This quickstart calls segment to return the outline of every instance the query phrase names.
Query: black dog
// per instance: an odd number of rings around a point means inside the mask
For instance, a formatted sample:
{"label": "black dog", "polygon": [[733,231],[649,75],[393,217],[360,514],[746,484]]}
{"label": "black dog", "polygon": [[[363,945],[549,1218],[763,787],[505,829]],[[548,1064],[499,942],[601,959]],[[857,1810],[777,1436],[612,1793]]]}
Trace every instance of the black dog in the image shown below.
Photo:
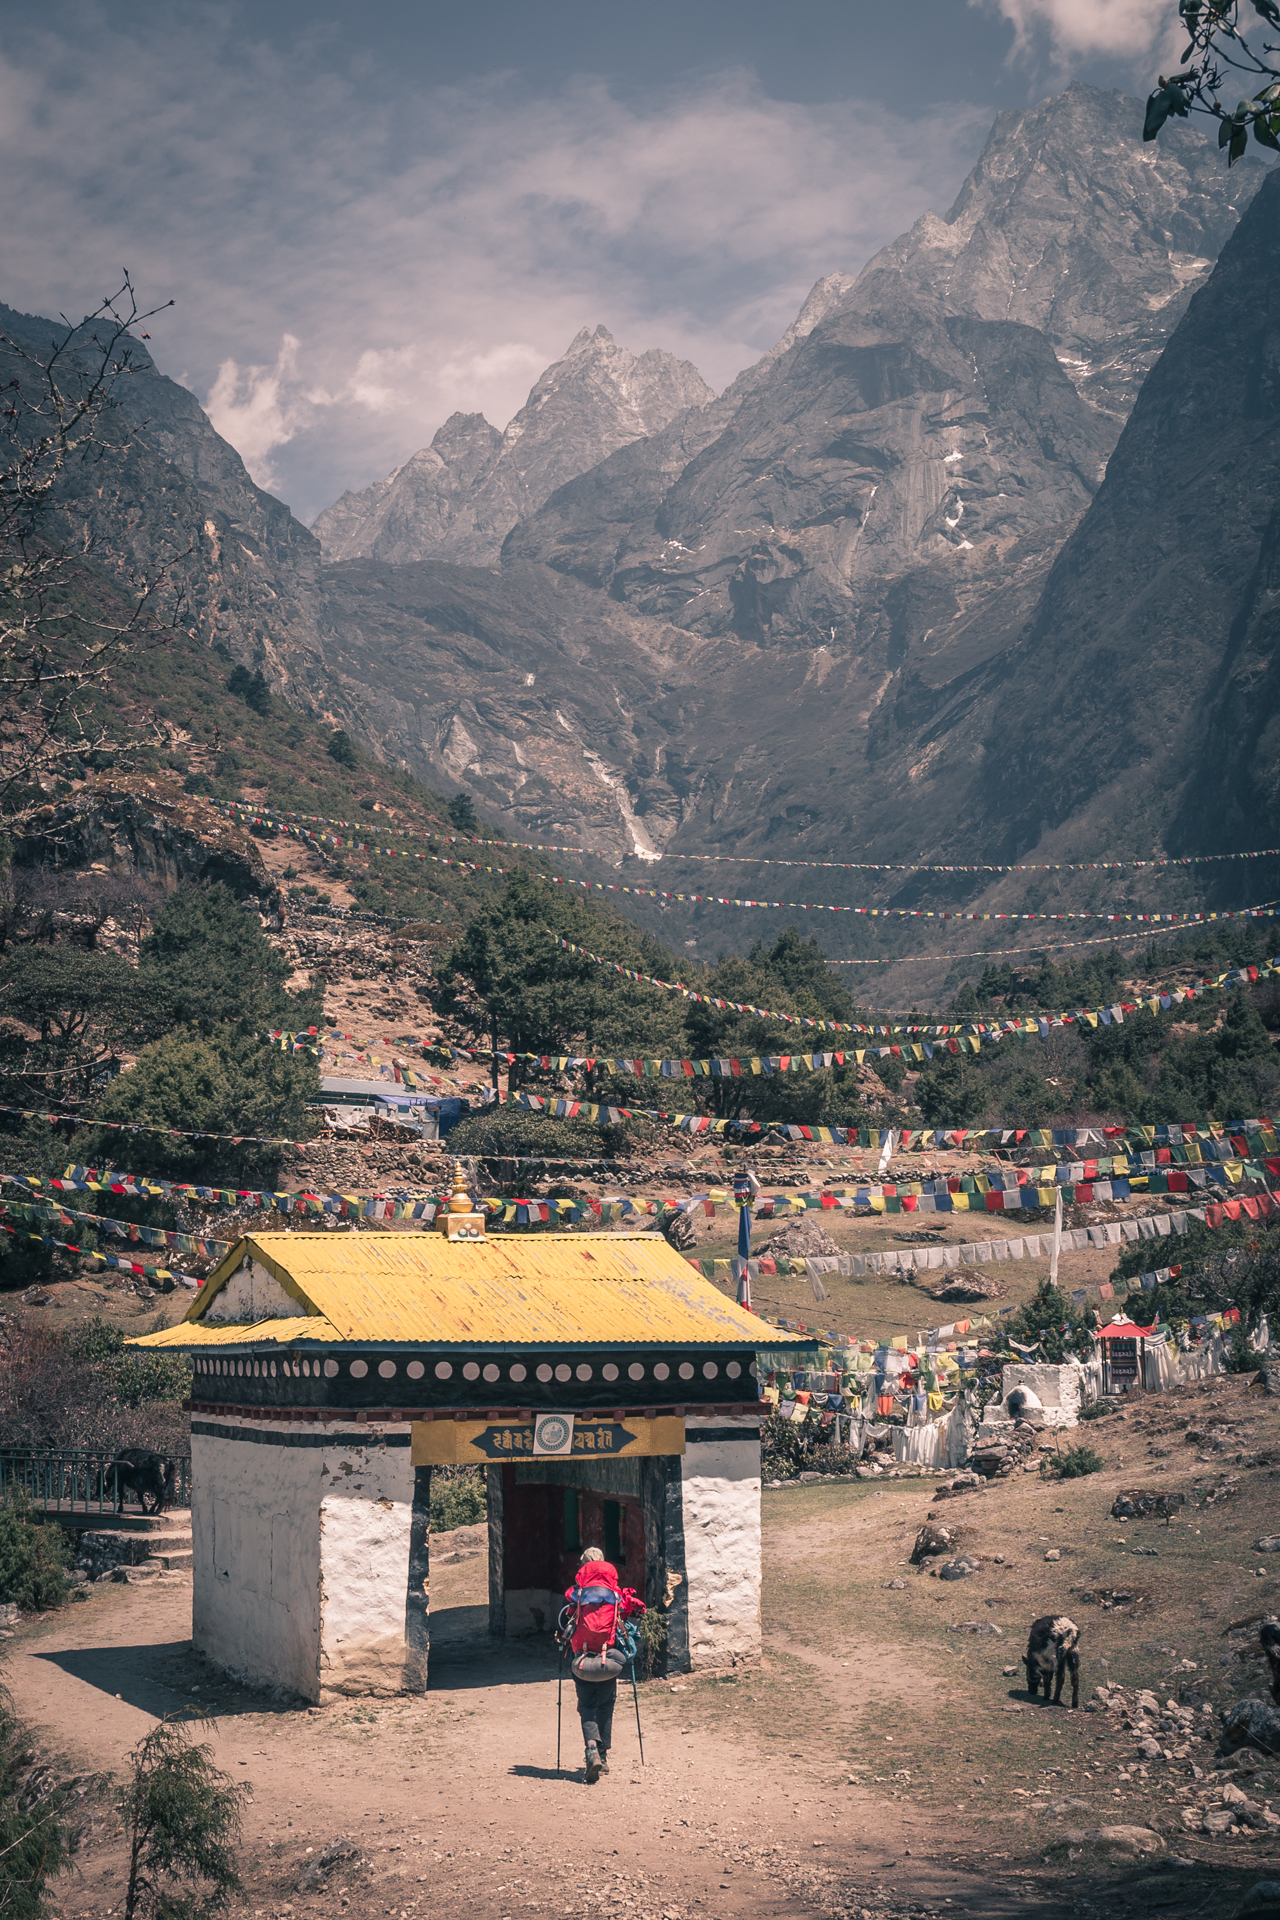
{"label": "black dog", "polygon": [[1280,1705],[1280,1618],[1273,1615],[1264,1618],[1259,1625],[1259,1636],[1262,1648],[1269,1665],[1271,1678],[1270,1689],[1273,1700]]}
{"label": "black dog", "polygon": [[1050,1700],[1050,1682],[1056,1675],[1056,1684],[1052,1697],[1055,1704],[1060,1702],[1065,1674],[1070,1671],[1072,1687],[1072,1709],[1079,1705],[1079,1661],[1078,1645],[1080,1630],[1066,1616],[1043,1616],[1032,1623],[1025,1659],[1028,1691],[1036,1698],[1042,1684],[1045,1702]]}
{"label": "black dog", "polygon": [[145,1449],[126,1448],[119,1451],[105,1471],[104,1481],[107,1492],[115,1497],[117,1513],[123,1513],[126,1490],[135,1494],[144,1513],[157,1513],[167,1509],[172,1499],[176,1477],[176,1467],[174,1462]]}

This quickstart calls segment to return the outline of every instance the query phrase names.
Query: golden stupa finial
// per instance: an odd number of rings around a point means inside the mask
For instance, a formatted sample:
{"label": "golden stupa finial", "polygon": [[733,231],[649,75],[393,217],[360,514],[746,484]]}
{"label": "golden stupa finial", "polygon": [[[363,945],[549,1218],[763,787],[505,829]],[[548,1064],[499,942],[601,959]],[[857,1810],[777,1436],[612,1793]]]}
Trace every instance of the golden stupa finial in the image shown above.
{"label": "golden stupa finial", "polygon": [[438,1230],[449,1240],[476,1240],[485,1238],[485,1220],[483,1212],[475,1206],[469,1192],[461,1160],[455,1160],[453,1184],[449,1199],[440,1207],[437,1218]]}

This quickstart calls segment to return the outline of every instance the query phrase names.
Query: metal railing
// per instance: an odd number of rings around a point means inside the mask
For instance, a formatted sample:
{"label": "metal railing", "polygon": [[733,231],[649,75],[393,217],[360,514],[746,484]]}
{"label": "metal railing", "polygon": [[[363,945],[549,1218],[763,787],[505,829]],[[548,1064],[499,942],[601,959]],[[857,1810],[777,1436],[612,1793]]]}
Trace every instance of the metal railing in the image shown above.
{"label": "metal railing", "polygon": [[[118,1508],[114,1476],[107,1478],[115,1454],[65,1449],[0,1449],[0,1499],[23,1496],[32,1504],[53,1512],[113,1514]],[[190,1506],[191,1462],[189,1457],[176,1458],[171,1507],[186,1508]],[[125,1512],[143,1510],[135,1492],[125,1489]]]}

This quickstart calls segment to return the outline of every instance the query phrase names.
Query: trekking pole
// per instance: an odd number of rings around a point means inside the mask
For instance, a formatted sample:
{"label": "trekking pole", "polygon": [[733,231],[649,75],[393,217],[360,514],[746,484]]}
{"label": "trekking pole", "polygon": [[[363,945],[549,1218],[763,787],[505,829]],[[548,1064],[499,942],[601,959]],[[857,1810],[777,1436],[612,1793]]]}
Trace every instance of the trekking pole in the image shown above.
{"label": "trekking pole", "polygon": [[561,1773],[561,1713],[564,1655],[564,1650],[562,1645],[559,1650],[558,1661],[557,1720],[557,1775]]}
{"label": "trekking pole", "polygon": [[635,1706],[640,1757],[642,1766],[645,1764],[644,1760],[643,1745],[638,1700],[638,1692],[634,1669],[634,1655],[630,1663],[630,1670],[632,1681]]}

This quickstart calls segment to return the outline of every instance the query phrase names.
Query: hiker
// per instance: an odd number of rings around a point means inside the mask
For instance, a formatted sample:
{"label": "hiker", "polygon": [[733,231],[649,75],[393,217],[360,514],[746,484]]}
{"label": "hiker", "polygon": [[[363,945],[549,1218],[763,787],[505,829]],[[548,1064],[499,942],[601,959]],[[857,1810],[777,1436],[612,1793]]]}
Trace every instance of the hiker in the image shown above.
{"label": "hiker", "polygon": [[645,1611],[632,1590],[620,1590],[617,1571],[598,1548],[587,1548],[582,1555],[574,1587],[566,1592],[567,1605],[561,1617],[561,1637],[573,1650],[571,1666],[584,1742],[584,1777],[587,1784],[595,1784],[608,1767],[618,1676],[624,1672],[634,1647],[634,1637],[625,1623],[627,1615]]}

